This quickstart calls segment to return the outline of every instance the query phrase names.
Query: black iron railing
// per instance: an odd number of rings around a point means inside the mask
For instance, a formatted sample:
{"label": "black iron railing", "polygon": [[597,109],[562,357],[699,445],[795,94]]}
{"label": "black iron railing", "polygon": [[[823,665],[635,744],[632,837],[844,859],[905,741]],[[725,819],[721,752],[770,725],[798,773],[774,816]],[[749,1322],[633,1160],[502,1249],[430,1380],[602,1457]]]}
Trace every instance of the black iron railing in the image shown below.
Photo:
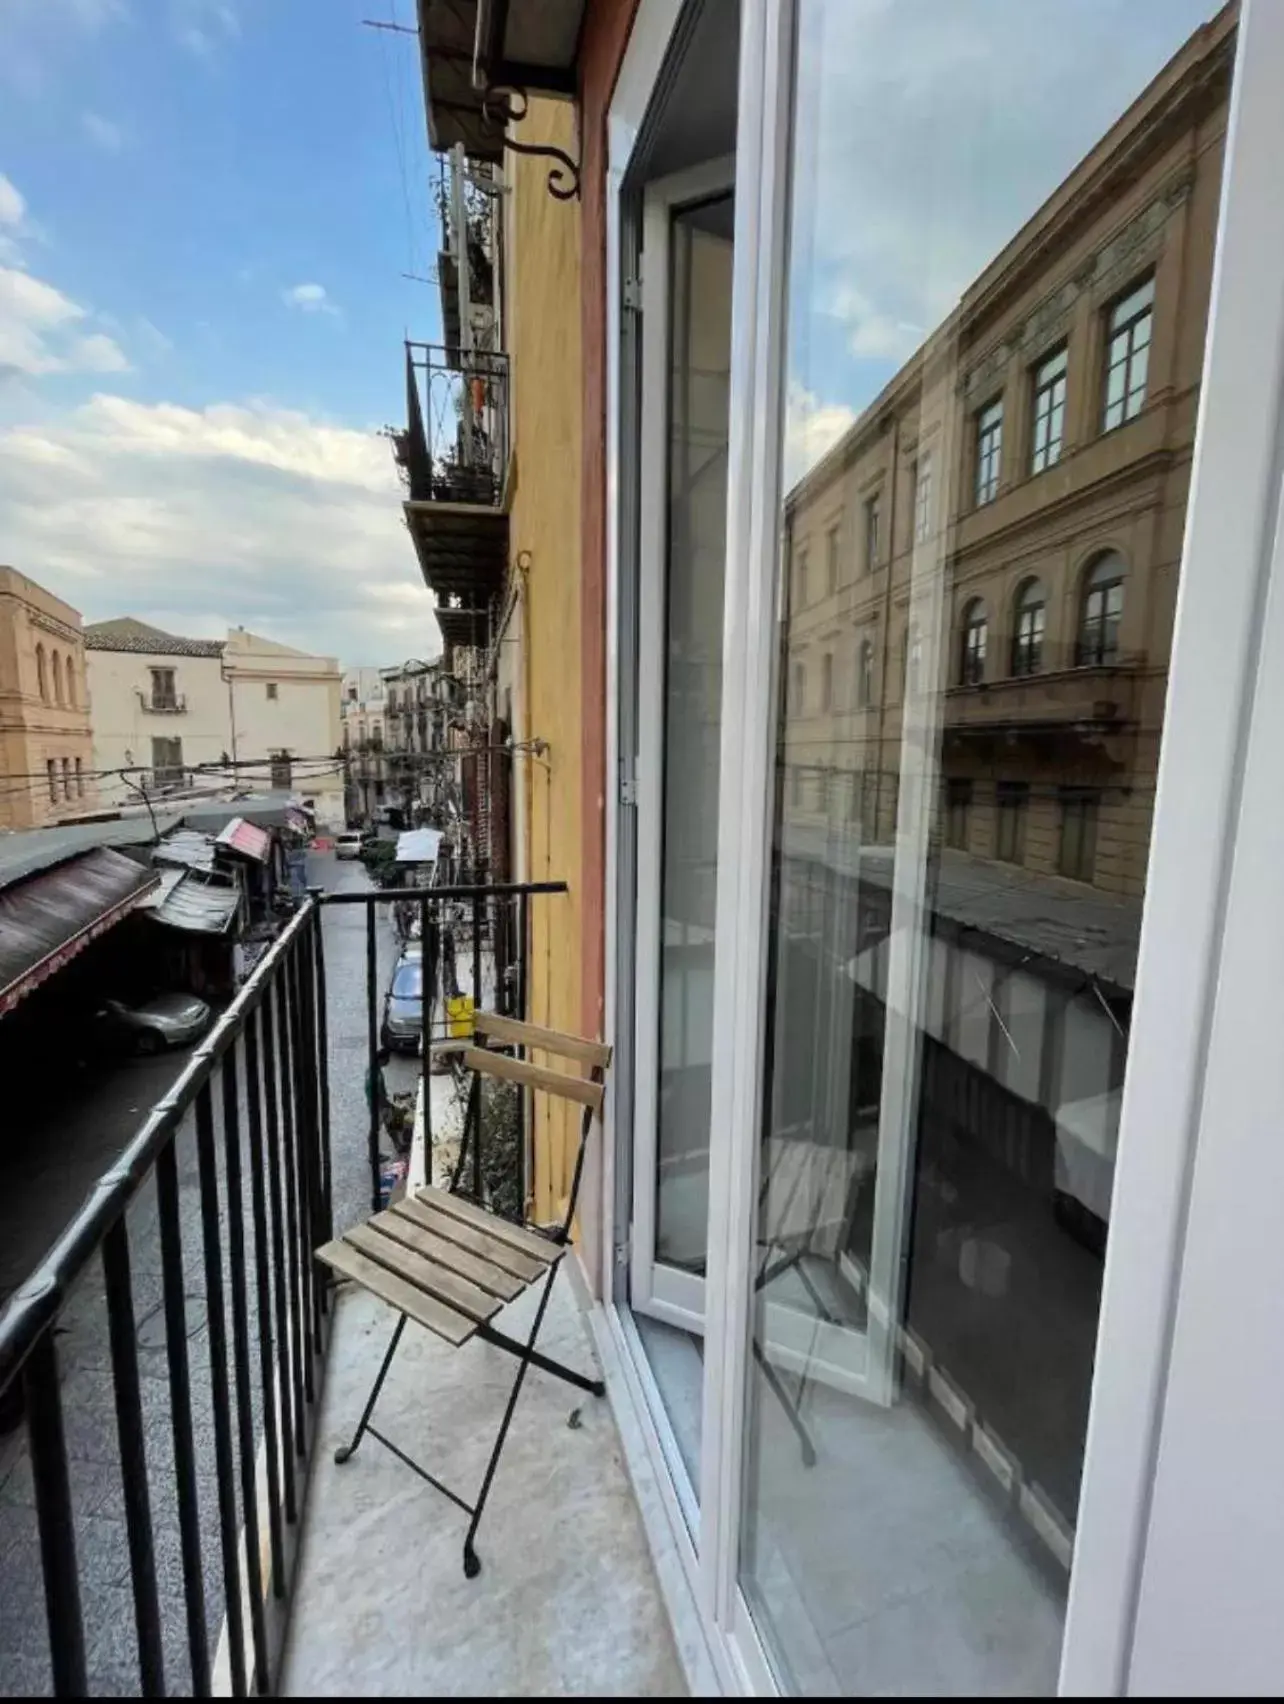
{"label": "black iron railing", "polygon": [[[137,1682],[145,1695],[211,1691],[219,1611],[226,1615],[229,1680],[234,1693],[271,1690],[325,1336],[326,1291],[315,1275],[311,1251],[331,1229],[324,970],[319,906],[311,899],[297,913],[136,1136],[0,1318],[0,1400],[21,1380],[48,1630],[50,1680],[57,1695],[82,1695],[90,1688],[90,1650],[102,1641],[102,1595],[85,1609],[78,1544],[84,1509],[73,1496],[66,1425],[84,1418],[64,1397],[58,1340],[74,1305],[103,1307],[136,1643]],[[142,1377],[137,1289],[155,1298],[167,1376],[150,1364]],[[182,1596],[185,1630],[165,1623],[158,1580],[158,1556],[167,1538],[181,1565],[165,1583]],[[192,1346],[203,1335],[209,1382],[197,1375]],[[260,1517],[267,1528],[267,1552],[260,1551]]]}
{"label": "black iron railing", "polygon": [[509,367],[506,353],[464,350],[459,347],[406,342],[407,429],[395,437],[395,456],[404,470],[412,499],[496,508],[501,503],[508,459],[509,429]]}
{"label": "black iron railing", "polygon": [[[0,1409],[21,1402],[30,1461],[31,1513],[47,1631],[48,1671],[28,1683],[66,1697],[98,1691],[271,1693],[284,1639],[330,1307],[330,1280],[313,1252],[336,1231],[335,1168],[368,1162],[371,1207],[382,1201],[381,1112],[371,1093],[368,1124],[332,1132],[328,994],[322,923],[328,907],[365,906],[365,1047],[373,1084],[381,1039],[380,908],[404,937],[417,927],[423,956],[421,1076],[428,1076],[441,1043],[462,1041],[445,1001],[461,985],[499,1012],[525,1014],[530,898],[567,892],[565,883],[313,891],[129,1145],[0,1317]],[[496,1195],[473,1099],[451,1183],[482,1200]],[[513,1198],[518,1214],[527,1194],[525,1111],[518,1095]],[[100,1512],[107,1499],[125,1532],[122,1554],[104,1571]],[[89,1432],[95,1502],[82,1500],[83,1440]],[[432,1093],[425,1082],[425,1158],[432,1180]],[[120,1626],[120,1584],[128,1580],[133,1635]],[[360,1189],[352,1189],[338,1216],[360,1215]],[[76,1345],[93,1315],[89,1355]],[[13,1585],[6,1558],[0,1588]]]}

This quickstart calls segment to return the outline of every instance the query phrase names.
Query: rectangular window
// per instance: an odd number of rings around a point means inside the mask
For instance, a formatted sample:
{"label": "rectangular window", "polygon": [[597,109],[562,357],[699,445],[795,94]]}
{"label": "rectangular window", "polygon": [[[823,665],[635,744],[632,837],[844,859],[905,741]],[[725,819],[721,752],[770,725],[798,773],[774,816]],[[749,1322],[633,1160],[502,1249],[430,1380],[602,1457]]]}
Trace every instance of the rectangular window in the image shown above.
{"label": "rectangular window", "polygon": [[975,500],[978,507],[992,501],[998,491],[1002,437],[1003,407],[1001,398],[980,411],[976,417],[976,471]]}
{"label": "rectangular window", "polygon": [[1064,876],[1084,882],[1092,882],[1095,871],[1099,794],[1089,789],[1065,788],[1061,796],[1062,810],[1058,870]]}
{"label": "rectangular window", "polygon": [[78,756],[75,760],[75,770],[76,792],[78,798],[83,798],[84,794],[82,770],[82,759]]}
{"label": "rectangular window", "polygon": [[972,797],[972,782],[968,779],[952,779],[947,782],[946,803],[945,843],[953,849],[966,850],[968,842],[968,820]]}
{"label": "rectangular window", "polygon": [[181,784],[183,778],[182,744],[181,739],[171,738],[152,738],[152,785],[158,788]]}
{"label": "rectangular window", "polygon": [[821,706],[822,712],[832,711],[834,707],[834,659],[832,653],[827,652],[822,655],[821,672]]}
{"label": "rectangular window", "polygon": [[1039,473],[1059,461],[1063,442],[1067,375],[1067,351],[1064,347],[1035,367],[1033,378],[1033,433],[1031,473]]}
{"label": "rectangular window", "polygon": [[799,609],[804,609],[808,607],[809,599],[809,564],[807,551],[805,547],[798,553],[796,574],[797,588],[797,601]]}
{"label": "rectangular window", "polygon": [[157,667],[150,670],[151,680],[151,707],[157,710],[170,710],[175,708],[177,700],[174,669]]}
{"label": "rectangular window", "polygon": [[57,770],[56,759],[47,759],[47,773],[50,801],[57,802]]}
{"label": "rectangular window", "polygon": [[1025,830],[1029,792],[1029,786],[1025,783],[999,782],[996,791],[996,834],[995,857],[1001,861],[1016,864],[1024,862]]}
{"label": "rectangular window", "polygon": [[916,463],[914,485],[914,536],[916,542],[924,542],[929,536],[931,524],[932,480],[932,466],[930,452],[925,452]]}
{"label": "rectangular window", "polygon": [[836,526],[828,532],[827,539],[826,579],[828,595],[832,595],[837,589],[839,581],[839,561],[840,539],[839,530]]}
{"label": "rectangular window", "polygon": [[71,786],[71,767],[70,760],[65,757],[61,760],[62,782],[62,795],[65,801],[72,797]]}
{"label": "rectangular window", "polygon": [[278,698],[278,685],[274,682],[270,682],[266,684],[266,698],[270,701],[276,701]]}
{"label": "rectangular window", "polygon": [[1108,309],[1106,333],[1106,364],[1103,411],[1103,431],[1109,431],[1136,416],[1145,404],[1154,299],[1154,281],[1152,276]]}
{"label": "rectangular window", "polygon": [[870,571],[876,566],[878,556],[880,505],[879,497],[875,495],[868,499],[864,506],[865,564],[866,573]]}
{"label": "rectangular window", "polygon": [[292,762],[288,752],[283,750],[271,753],[270,766],[270,784],[273,790],[289,791],[292,787]]}

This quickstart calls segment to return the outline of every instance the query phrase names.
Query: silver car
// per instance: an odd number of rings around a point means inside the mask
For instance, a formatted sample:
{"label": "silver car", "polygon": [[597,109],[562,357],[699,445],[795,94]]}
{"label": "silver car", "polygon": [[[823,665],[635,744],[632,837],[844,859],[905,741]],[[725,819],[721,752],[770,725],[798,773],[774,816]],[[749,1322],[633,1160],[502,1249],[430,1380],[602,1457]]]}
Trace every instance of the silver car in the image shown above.
{"label": "silver car", "polygon": [[405,955],[399,961],[385,998],[381,1034],[382,1046],[401,1051],[418,1051],[422,1029],[423,1007],[423,957]]}
{"label": "silver car", "polygon": [[203,1034],[211,1020],[211,1007],[197,996],[185,993],[167,993],[137,1004],[115,999],[108,999],[99,1015],[107,1021],[111,1027],[130,1039],[138,1053],[155,1054],[168,1047],[181,1046],[193,1042]]}

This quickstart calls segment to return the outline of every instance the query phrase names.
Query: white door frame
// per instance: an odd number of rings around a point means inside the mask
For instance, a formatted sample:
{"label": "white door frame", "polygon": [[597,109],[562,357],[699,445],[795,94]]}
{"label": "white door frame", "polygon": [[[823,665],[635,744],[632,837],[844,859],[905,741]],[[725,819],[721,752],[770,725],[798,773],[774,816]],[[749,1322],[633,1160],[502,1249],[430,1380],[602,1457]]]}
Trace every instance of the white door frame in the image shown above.
{"label": "white door frame", "polygon": [[643,209],[642,336],[640,415],[640,498],[638,662],[638,749],[635,781],[638,817],[635,970],[635,1071],[633,1168],[632,1303],[634,1309],[694,1333],[704,1333],[703,1278],[655,1263],[658,1170],[658,1095],[662,950],[660,938],[663,866],[665,691],[669,494],[669,427],[671,323],[670,252],[673,215],[682,208],[730,192],[734,187],[734,159],[724,156],[647,184]]}
{"label": "white door frame", "polygon": [[[1231,878],[1263,874],[1235,841],[1260,634],[1281,490],[1284,208],[1275,191],[1284,133],[1278,82],[1284,67],[1284,8],[1243,0],[1227,163],[1153,833],[1081,1504],[1062,1660],[1062,1691],[1111,1695],[1154,1669],[1156,1631],[1138,1610],[1174,1599],[1178,1559],[1159,1548],[1167,1487],[1160,1438],[1198,1439],[1197,1417],[1165,1410],[1171,1349],[1200,1324],[1199,1297],[1179,1296],[1184,1248],[1198,1201],[1195,1157],[1208,1084],[1227,1097],[1214,1022],[1219,958],[1236,912]],[[649,1529],[663,1578],[673,1556],[699,1620],[704,1680],[729,1692],[771,1694],[776,1686],[737,1580],[762,1058],[762,988],[774,739],[780,481],[778,449],[783,407],[783,267],[795,0],[744,0],[741,29],[726,587],[712,1103],[711,1170],[699,1552],[691,1539],[620,1312],[609,1300],[602,1317],[611,1348],[626,1364],[613,1389],[642,1441],[641,1467],[655,1477],[660,1513]],[[641,0],[611,112],[608,194],[608,615],[618,609],[619,190],[680,7],[677,0]],[[1259,966],[1256,985],[1263,1013],[1278,1006],[1278,970]],[[615,906],[607,904],[607,1012],[614,1012]],[[619,799],[608,794],[608,883],[614,885]],[[604,1208],[612,1225],[612,1127],[608,1125]],[[609,702],[620,680],[616,636],[608,636]],[[608,763],[619,773],[614,709],[610,710]],[[1220,1394],[1204,1389],[1211,1416]]]}

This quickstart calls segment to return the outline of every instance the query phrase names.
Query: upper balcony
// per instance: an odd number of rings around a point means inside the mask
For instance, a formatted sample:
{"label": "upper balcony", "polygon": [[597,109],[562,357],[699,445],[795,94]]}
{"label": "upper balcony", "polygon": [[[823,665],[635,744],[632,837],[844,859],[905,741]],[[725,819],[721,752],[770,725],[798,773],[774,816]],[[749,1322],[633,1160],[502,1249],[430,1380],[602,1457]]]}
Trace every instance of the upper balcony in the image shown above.
{"label": "upper balcony", "polygon": [[167,693],[136,689],[136,693],[141,709],[150,714],[185,714],[187,710],[185,695],[173,692]]}
{"label": "upper balcony", "polygon": [[508,358],[504,354],[406,342],[407,428],[394,437],[394,452],[409,493],[404,509],[422,572],[440,607],[480,613],[502,589],[508,561],[509,383]]}
{"label": "upper balcony", "polygon": [[1006,740],[1059,738],[1098,743],[1103,737],[1124,732],[1138,720],[1141,658],[1120,656],[1107,663],[1061,667],[1054,670],[950,687],[945,698],[944,722],[946,742],[1001,737]]}

